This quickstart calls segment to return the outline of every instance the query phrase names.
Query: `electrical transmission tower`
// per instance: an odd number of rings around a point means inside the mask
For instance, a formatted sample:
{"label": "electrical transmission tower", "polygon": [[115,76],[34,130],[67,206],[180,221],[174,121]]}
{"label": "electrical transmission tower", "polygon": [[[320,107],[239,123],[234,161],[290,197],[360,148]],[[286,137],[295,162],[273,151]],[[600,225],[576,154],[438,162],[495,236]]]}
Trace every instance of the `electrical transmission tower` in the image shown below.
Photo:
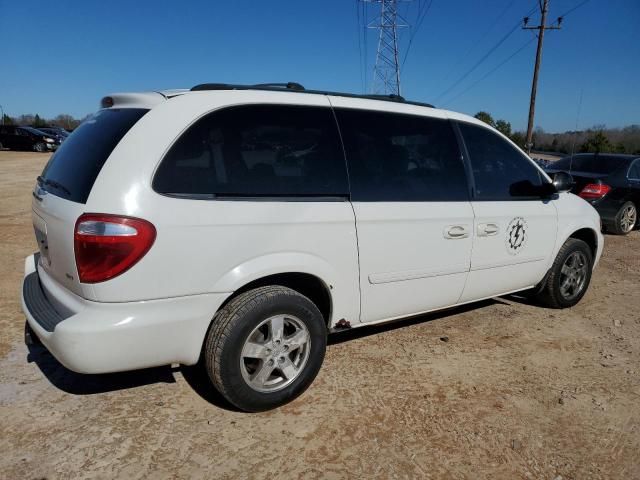
{"label": "electrical transmission tower", "polygon": [[398,23],[399,15],[397,9],[398,0],[362,0],[367,3],[379,3],[381,7],[380,14],[377,18],[367,25],[367,28],[379,29],[379,37],[372,86],[373,93],[378,94],[390,94],[401,95],[398,35],[398,28],[407,27],[407,23]]}

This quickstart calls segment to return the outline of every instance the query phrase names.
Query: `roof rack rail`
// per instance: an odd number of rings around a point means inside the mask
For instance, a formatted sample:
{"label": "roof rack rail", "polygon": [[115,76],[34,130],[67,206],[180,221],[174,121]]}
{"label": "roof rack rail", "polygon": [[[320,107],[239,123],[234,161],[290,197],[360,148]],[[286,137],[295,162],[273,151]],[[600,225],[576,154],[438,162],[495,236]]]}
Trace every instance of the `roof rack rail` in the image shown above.
{"label": "roof rack rail", "polygon": [[252,85],[256,88],[269,87],[276,87],[284,88],[292,90],[301,91],[305,90],[304,86],[296,82],[289,82],[285,83],[267,83]]}
{"label": "roof rack rail", "polygon": [[288,82],[286,83],[266,83],[251,85],[228,84],[222,83],[206,83],[197,85],[191,88],[191,91],[218,90],[237,90],[260,89],[275,89],[273,90],[285,89],[297,91],[305,91],[304,86],[296,82]]}
{"label": "roof rack rail", "polygon": [[300,84],[295,82],[290,82],[286,83],[266,83],[250,85],[227,84],[221,83],[209,83],[199,84],[189,89],[193,91],[222,90],[255,90],[278,91],[289,91],[303,93],[326,95],[345,97],[395,102],[425,107],[434,108],[432,104],[410,101],[399,95],[393,94],[384,95],[376,94],[358,94],[316,90],[308,90]]}

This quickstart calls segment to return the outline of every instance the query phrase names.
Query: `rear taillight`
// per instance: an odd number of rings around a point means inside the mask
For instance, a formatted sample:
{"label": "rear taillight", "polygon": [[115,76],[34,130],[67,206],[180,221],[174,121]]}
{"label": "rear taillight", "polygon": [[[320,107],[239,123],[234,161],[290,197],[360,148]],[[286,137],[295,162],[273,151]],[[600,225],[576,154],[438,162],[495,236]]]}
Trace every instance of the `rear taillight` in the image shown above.
{"label": "rear taillight", "polygon": [[579,196],[585,199],[598,199],[604,197],[611,189],[610,185],[604,184],[587,184],[582,190],[579,194]]}
{"label": "rear taillight", "polygon": [[156,229],[150,222],[136,218],[104,214],[82,214],[76,222],[74,237],[74,246],[76,262],[80,282],[87,283],[95,283],[105,281],[121,274],[130,268],[142,258],[152,246],[156,236]]}

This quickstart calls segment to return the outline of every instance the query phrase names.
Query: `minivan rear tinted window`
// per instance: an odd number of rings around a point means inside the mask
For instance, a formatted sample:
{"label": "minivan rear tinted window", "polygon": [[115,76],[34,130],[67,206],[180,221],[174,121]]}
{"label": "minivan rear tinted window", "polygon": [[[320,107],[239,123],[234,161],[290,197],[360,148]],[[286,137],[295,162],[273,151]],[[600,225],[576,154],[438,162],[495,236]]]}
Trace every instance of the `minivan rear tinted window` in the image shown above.
{"label": "minivan rear tinted window", "polygon": [[126,109],[103,109],[90,116],[65,140],[46,165],[39,180],[41,188],[57,196],[79,203],[85,203],[96,179],[103,165],[115,147],[130,129],[148,110],[144,109],[124,108]]}
{"label": "minivan rear tinted window", "polygon": [[293,199],[321,197],[339,200],[348,195],[348,180],[344,155],[336,123],[331,108],[282,105],[245,105],[214,111],[196,122],[173,145],[157,170],[152,187],[159,193],[189,198],[232,198],[275,197]]}

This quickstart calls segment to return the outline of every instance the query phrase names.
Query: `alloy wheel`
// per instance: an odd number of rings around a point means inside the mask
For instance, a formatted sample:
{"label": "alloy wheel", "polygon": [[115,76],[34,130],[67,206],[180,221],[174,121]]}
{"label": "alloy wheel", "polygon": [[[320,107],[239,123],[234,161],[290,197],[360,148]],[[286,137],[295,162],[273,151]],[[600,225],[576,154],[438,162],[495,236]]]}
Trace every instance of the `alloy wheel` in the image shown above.
{"label": "alloy wheel", "polygon": [[573,300],[583,291],[585,286],[588,272],[588,261],[586,255],[580,251],[575,251],[567,257],[562,267],[560,278],[560,294],[567,300]]}
{"label": "alloy wheel", "polygon": [[625,233],[629,233],[634,227],[636,223],[637,219],[637,211],[634,205],[629,205],[625,207],[622,213],[620,221],[620,226],[621,230]]}
{"label": "alloy wheel", "polygon": [[260,392],[272,392],[280,390],[291,384],[302,372],[308,360],[311,346],[311,337],[309,331],[304,323],[296,317],[291,315],[277,315],[262,321],[248,336],[244,343],[240,357],[240,369],[245,382],[253,389]]}

